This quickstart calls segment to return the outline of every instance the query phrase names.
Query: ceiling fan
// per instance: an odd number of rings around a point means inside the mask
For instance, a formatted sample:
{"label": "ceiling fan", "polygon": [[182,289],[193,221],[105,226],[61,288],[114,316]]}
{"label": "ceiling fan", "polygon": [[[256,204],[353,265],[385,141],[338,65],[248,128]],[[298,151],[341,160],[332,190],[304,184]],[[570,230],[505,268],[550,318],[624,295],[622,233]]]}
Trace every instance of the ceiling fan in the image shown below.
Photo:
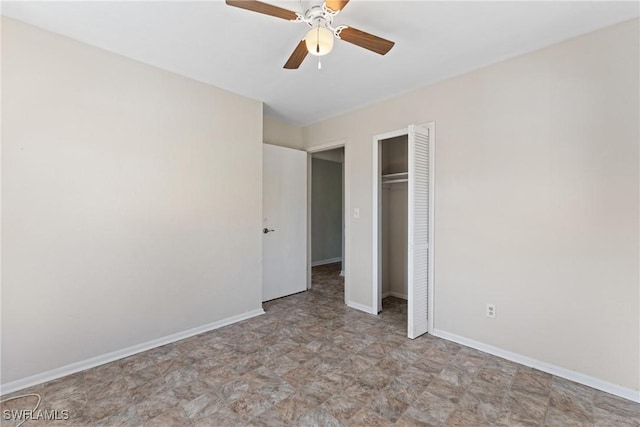
{"label": "ceiling fan", "polygon": [[334,17],[346,6],[349,0],[339,0],[313,1],[309,2],[309,7],[302,14],[270,4],[254,0],[226,0],[227,5],[252,11],[295,22],[306,23],[311,29],[304,38],[296,47],[284,66],[285,69],[298,69],[308,53],[320,57],[330,52],[333,46],[334,38],[340,39],[382,55],[384,55],[394,46],[393,42],[345,25],[334,27],[332,25]]}

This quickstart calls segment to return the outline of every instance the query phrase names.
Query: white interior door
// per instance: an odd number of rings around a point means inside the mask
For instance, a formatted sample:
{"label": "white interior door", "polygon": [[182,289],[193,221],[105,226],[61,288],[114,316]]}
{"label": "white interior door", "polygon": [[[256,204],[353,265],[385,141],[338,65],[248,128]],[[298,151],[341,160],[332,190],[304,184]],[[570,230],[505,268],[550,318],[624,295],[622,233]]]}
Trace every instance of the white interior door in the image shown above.
{"label": "white interior door", "polygon": [[306,290],[307,236],[307,152],[267,144],[263,144],[263,285],[263,302]]}
{"label": "white interior door", "polygon": [[409,127],[408,152],[408,313],[408,337],[413,339],[427,332],[429,328],[429,283],[430,273],[429,268],[430,262],[429,243],[431,227],[430,208],[430,181],[431,177],[430,162],[430,129],[413,125]]}

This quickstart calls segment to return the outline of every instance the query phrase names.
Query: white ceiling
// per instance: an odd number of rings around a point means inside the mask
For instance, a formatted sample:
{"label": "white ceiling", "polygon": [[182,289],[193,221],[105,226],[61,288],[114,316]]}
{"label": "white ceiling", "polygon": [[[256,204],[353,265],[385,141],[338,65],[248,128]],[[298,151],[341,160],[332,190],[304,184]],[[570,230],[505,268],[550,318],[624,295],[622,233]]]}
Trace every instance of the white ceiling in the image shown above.
{"label": "white ceiling", "polygon": [[[2,14],[119,54],[264,102],[267,113],[297,124],[308,124],[466,72],[585,33],[639,16],[639,2],[449,2],[352,0],[334,22],[334,26],[346,24],[396,42],[395,47],[384,57],[342,41],[336,41],[333,51],[323,59],[323,69],[318,71],[316,58],[309,55],[299,70],[286,70],[282,67],[296,45],[309,28],[304,25],[231,7],[220,1],[92,2],[2,2]],[[302,6],[299,1],[268,1],[295,11],[301,11]]]}

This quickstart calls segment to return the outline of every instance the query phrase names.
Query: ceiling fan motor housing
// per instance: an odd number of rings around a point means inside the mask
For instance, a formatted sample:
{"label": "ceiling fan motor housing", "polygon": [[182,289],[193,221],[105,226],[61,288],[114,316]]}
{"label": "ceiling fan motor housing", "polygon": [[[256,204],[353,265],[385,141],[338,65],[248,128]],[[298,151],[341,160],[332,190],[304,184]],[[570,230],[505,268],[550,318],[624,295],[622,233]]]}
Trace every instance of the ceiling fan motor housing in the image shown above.
{"label": "ceiling fan motor housing", "polygon": [[334,17],[338,12],[330,10],[324,1],[309,1],[307,2],[303,2],[304,10],[303,14],[298,14],[298,20],[305,22],[311,27],[324,27],[329,29],[335,33],[335,29],[331,27]]}

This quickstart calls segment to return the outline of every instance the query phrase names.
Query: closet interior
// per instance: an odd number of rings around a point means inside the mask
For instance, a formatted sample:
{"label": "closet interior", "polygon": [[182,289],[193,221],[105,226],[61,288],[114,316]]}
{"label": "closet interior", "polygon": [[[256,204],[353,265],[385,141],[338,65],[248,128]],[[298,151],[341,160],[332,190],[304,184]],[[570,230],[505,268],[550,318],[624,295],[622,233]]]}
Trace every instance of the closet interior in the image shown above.
{"label": "closet interior", "polygon": [[407,300],[408,290],[408,135],[403,135],[380,141],[380,181],[381,185],[380,200],[380,262],[381,299],[391,296]]}
{"label": "closet interior", "polygon": [[372,163],[374,171],[373,212],[373,281],[373,306],[377,313],[383,311],[382,301],[387,295],[407,300],[407,337],[414,339],[429,331],[433,324],[433,266],[433,192],[434,174],[432,146],[435,126],[433,122],[422,125],[409,125],[407,129],[374,136]]}

